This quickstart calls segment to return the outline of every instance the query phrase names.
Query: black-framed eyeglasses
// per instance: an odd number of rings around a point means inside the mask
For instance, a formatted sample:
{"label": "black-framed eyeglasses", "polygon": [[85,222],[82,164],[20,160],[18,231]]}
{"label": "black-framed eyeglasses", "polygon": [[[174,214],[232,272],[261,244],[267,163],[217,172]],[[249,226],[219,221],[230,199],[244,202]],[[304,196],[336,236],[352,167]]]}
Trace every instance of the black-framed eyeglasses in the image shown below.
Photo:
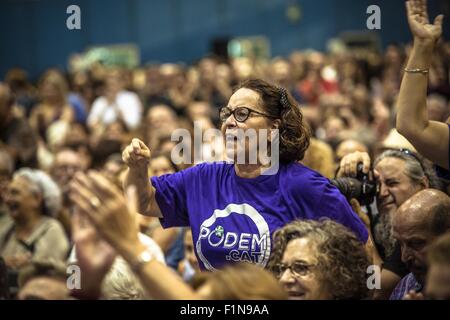
{"label": "black-framed eyeglasses", "polygon": [[270,118],[275,118],[267,114],[254,110],[247,107],[238,107],[233,110],[227,107],[221,107],[219,111],[219,115],[220,121],[225,122],[232,113],[237,122],[244,122],[248,119],[251,114],[252,113],[253,113],[264,116]]}
{"label": "black-framed eyeglasses", "polygon": [[301,262],[295,262],[289,265],[281,263],[275,266],[274,271],[275,275],[279,278],[281,278],[288,268],[292,273],[295,277],[299,277],[304,276],[310,273],[312,268],[314,267],[314,265],[308,264]]}

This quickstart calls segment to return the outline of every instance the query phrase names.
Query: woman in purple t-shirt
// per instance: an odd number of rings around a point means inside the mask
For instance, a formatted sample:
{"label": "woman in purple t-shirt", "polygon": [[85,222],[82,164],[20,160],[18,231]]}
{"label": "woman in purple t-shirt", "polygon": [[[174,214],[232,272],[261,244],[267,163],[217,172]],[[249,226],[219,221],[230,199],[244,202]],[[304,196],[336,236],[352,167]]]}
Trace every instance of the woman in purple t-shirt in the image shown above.
{"label": "woman in purple t-shirt", "polygon": [[[366,242],[368,235],[365,227],[344,198],[323,176],[299,163],[308,147],[310,135],[308,127],[304,122],[300,108],[293,98],[285,89],[274,86],[262,80],[247,80],[231,96],[228,105],[220,109],[221,131],[225,141],[225,152],[232,163],[226,162],[203,163],[177,173],[152,178],[150,184],[147,169],[151,151],[137,138],[123,151],[123,158],[129,169],[124,186],[135,185],[138,191],[140,213],[160,218],[164,227],[191,226],[196,254],[202,269],[214,270],[226,264],[241,261],[256,263],[265,266],[271,253],[271,235],[275,230],[296,219],[312,219],[329,218],[344,225],[354,232],[361,241]],[[270,159],[261,157],[259,146],[268,144]],[[258,155],[252,163],[252,152]]]}

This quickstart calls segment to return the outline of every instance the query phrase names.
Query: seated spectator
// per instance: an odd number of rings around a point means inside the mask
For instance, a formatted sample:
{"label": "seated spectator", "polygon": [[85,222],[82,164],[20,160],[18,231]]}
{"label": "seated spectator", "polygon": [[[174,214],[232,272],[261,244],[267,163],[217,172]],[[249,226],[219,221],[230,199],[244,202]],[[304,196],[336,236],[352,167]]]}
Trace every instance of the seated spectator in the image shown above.
{"label": "seated spectator", "polygon": [[426,259],[429,246],[433,241],[446,232],[450,231],[450,198],[444,193],[440,191],[431,189],[427,189],[419,192],[402,204],[393,217],[392,223],[394,235],[401,247],[401,258],[407,267],[410,273],[403,277],[392,293],[390,299],[393,300],[401,300],[412,290],[416,293],[422,292],[426,281],[426,275],[428,267]]}
{"label": "seated spectator", "polygon": [[52,168],[52,177],[59,187],[62,193],[63,199],[63,204],[67,204],[69,200],[69,184],[76,172],[81,171],[86,171],[88,167],[88,164],[85,159],[81,154],[74,150],[69,148],[64,148],[55,153],[55,159]]}
{"label": "seated spectator", "polygon": [[289,299],[302,300],[330,300],[353,299],[363,299],[368,297],[367,278],[366,270],[369,265],[369,260],[364,246],[351,231],[339,224],[330,220],[318,221],[307,220],[303,221],[295,221],[274,232],[274,249],[268,267],[277,277],[289,295]]}
{"label": "seated spectator", "polygon": [[62,224],[66,233],[70,239],[71,234],[70,215],[72,205],[69,198],[69,190],[70,182],[77,171],[85,171],[88,167],[88,163],[81,153],[68,148],[64,148],[55,153],[55,157],[51,172],[52,177],[59,187],[61,191],[62,199],[62,207],[57,216],[58,219]]}
{"label": "seated spectator", "polygon": [[87,124],[91,129],[100,130],[104,127],[119,120],[124,122],[129,131],[137,129],[140,125],[143,110],[141,101],[140,100],[136,93],[125,90],[125,85],[123,81],[121,72],[117,69],[107,71],[106,80],[106,86],[104,95],[99,97],[94,101],[87,120]]}
{"label": "seated spectator", "polygon": [[36,102],[36,91],[30,82],[26,71],[22,69],[18,68],[12,68],[6,73],[5,78],[5,82],[8,84],[16,98],[17,104],[23,108],[27,117],[28,117],[32,108]]}
{"label": "seated spectator", "polygon": [[68,85],[63,75],[58,70],[50,69],[40,79],[38,88],[41,102],[32,109],[30,117],[30,123],[43,140],[46,141],[46,136],[47,130],[51,124],[57,121],[61,121],[65,123],[71,123],[75,120],[74,112],[68,101]]}
{"label": "seated spectator", "polygon": [[427,259],[428,269],[425,290],[425,296],[429,299],[450,300],[450,233],[446,232],[443,236],[439,237],[428,249]]}
{"label": "seated spectator", "polygon": [[8,86],[0,82],[0,129],[0,147],[5,148],[13,159],[15,169],[24,166],[37,167],[37,136],[31,128],[26,119],[21,118],[15,115],[13,112],[14,99]]}
{"label": "seated spectator", "polygon": [[43,259],[59,261],[63,261],[67,258],[68,248],[68,241],[61,225],[54,217],[61,208],[61,194],[59,188],[48,175],[41,171],[24,168],[15,173],[8,189],[6,203],[13,221],[12,225],[0,234],[0,254],[5,260],[7,265],[10,269],[17,270],[36,259]]}

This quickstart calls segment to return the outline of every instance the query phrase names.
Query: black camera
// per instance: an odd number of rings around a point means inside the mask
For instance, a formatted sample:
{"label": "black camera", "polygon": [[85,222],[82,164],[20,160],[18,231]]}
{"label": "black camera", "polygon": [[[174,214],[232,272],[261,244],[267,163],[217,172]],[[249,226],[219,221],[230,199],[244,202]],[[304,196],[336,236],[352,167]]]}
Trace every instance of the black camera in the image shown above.
{"label": "black camera", "polygon": [[348,201],[353,198],[357,200],[362,205],[369,206],[374,200],[378,192],[378,186],[375,181],[370,179],[368,174],[363,173],[363,164],[358,162],[357,169],[357,174],[356,178],[346,177],[338,178],[330,180],[333,185],[339,189],[341,193],[345,196]]}

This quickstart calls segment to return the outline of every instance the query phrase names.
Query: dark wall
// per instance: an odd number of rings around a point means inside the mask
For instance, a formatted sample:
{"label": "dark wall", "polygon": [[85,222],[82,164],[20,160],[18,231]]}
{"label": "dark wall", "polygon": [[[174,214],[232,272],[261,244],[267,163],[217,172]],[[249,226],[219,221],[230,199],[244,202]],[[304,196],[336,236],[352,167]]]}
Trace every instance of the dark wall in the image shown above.
{"label": "dark wall", "polygon": [[[71,53],[81,52],[87,47],[100,44],[135,43],[140,47],[142,63],[153,61],[167,62],[172,61],[191,62],[206,54],[210,47],[210,40],[215,37],[225,36],[258,35],[263,34],[269,37],[273,55],[285,55],[297,48],[325,49],[326,40],[346,30],[365,30],[367,16],[366,11],[367,5],[376,4],[381,7],[381,28],[378,32],[384,45],[393,42],[409,42],[410,36],[406,21],[403,0],[220,0],[18,0],[1,0],[0,8],[0,76],[4,77],[5,71],[14,66],[24,67],[34,77],[47,68],[53,66],[64,68]],[[81,30],[67,30],[66,25],[66,8],[73,3],[81,7]],[[302,10],[302,20],[294,24],[286,19],[286,6],[291,3],[299,3]],[[437,0],[429,2],[433,13],[444,10],[447,0]],[[449,34],[448,20],[445,34]]]}

